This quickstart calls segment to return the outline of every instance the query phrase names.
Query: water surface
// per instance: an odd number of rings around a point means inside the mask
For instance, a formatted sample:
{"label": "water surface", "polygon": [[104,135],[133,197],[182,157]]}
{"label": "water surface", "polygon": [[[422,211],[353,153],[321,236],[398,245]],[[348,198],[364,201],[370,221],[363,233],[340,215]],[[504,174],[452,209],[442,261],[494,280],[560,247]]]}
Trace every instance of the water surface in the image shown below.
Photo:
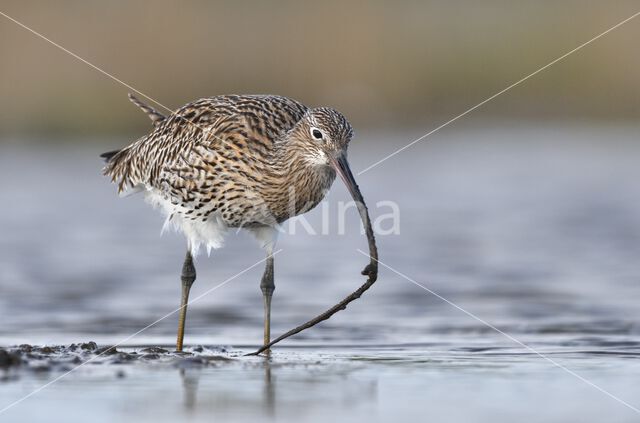
{"label": "water surface", "polygon": [[[465,126],[445,131],[357,177],[374,218],[390,210],[375,203],[393,200],[400,208],[400,234],[378,237],[381,261],[632,406],[639,407],[640,352],[640,184],[638,128],[521,125]],[[242,421],[269,419],[376,421],[428,419],[438,421],[638,421],[640,414],[434,295],[383,267],[373,289],[335,318],[280,345],[271,360],[241,357],[261,340],[262,309],[259,285],[262,267],[257,266],[193,303],[189,311],[186,344],[206,346],[198,355],[225,357],[203,364],[193,360],[140,360],[133,363],[91,362],[0,415],[0,420],[104,421],[128,417],[164,421],[228,419]],[[100,144],[32,145],[10,140],[0,147],[0,189],[5,207],[0,208],[0,346],[23,344],[54,345],[93,341],[101,345],[115,344],[178,307],[179,275],[185,242],[176,234],[159,235],[163,219],[138,198],[117,199],[113,187],[100,177],[98,153],[127,142],[113,139]],[[349,195],[337,182],[325,205],[329,212],[329,235],[311,235],[302,230],[280,237],[273,316],[274,333],[283,332],[327,308],[364,281],[359,272],[367,260],[355,250],[367,248],[353,208],[347,217],[347,235],[337,235],[337,203]],[[191,294],[195,298],[262,259],[263,254],[248,234],[230,235],[225,249],[197,258],[198,278]],[[349,153],[356,173],[421,134],[360,134]],[[60,375],[61,369],[10,371],[0,383],[0,409]],[[174,314],[123,344],[123,350],[134,352],[148,345],[172,346],[177,318]],[[320,207],[306,216],[311,226],[321,233],[323,220]]]}

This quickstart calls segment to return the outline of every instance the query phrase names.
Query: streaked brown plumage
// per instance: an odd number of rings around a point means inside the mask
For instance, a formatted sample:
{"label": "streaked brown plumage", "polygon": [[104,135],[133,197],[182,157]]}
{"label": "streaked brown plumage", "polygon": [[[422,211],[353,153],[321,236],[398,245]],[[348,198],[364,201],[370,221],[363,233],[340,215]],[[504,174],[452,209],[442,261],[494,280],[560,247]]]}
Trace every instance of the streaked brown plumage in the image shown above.
{"label": "streaked brown plumage", "polygon": [[351,126],[339,112],[326,108],[310,109],[291,99],[275,96],[219,96],[196,101],[185,106],[168,118],[156,121],[153,131],[111,157],[103,172],[117,182],[121,191],[142,186],[155,192],[175,207],[174,216],[205,223],[216,212],[227,227],[273,225],[314,207],[324,196],[335,178],[335,171],[326,164],[314,166],[312,162],[319,153],[318,141],[309,142],[310,127],[316,127],[325,133],[332,149],[344,151],[352,135]]}
{"label": "streaked brown plumage", "polygon": [[151,132],[121,150],[103,154],[107,161],[104,172],[118,187],[120,193],[143,191],[151,202],[165,210],[168,222],[187,235],[189,249],[183,270],[183,301],[177,349],[182,347],[182,331],[189,289],[195,277],[191,256],[203,243],[208,249],[220,247],[227,228],[245,228],[255,233],[268,253],[267,269],[261,286],[265,297],[265,344],[269,341],[268,326],[271,295],[273,291],[273,248],[277,226],[289,218],[312,209],[322,200],[339,171],[353,195],[357,187],[346,162],[347,146],[353,134],[352,127],[343,115],[331,108],[309,108],[292,99],[270,95],[234,95],[205,98],[188,104],[167,117],[130,95],[130,99],[150,116],[154,126]]}

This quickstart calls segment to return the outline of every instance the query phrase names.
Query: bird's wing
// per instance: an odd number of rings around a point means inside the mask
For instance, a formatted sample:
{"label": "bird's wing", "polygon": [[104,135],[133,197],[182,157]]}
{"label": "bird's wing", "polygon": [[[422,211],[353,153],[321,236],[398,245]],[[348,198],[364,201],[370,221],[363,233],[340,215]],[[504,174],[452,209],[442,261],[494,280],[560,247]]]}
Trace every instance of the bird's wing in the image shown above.
{"label": "bird's wing", "polygon": [[217,141],[222,142],[228,138],[242,138],[250,149],[254,143],[259,147],[271,144],[296,124],[302,117],[308,108],[294,100],[285,97],[269,95],[229,95],[206,98],[187,104],[170,116],[162,127],[158,128],[158,132],[164,133],[168,132],[173,140],[188,139],[192,142],[204,142],[213,143]]}
{"label": "bird's wing", "polygon": [[265,158],[271,150],[274,142],[290,129],[302,118],[307,108],[299,102],[285,97],[260,95],[250,96],[232,96],[206,98],[187,104],[160,122],[151,133],[125,148],[112,157],[105,167],[104,173],[118,183],[121,191],[127,187],[142,184],[167,192],[172,191],[188,192],[194,189],[193,181],[217,175],[217,179],[230,179],[229,171]]}

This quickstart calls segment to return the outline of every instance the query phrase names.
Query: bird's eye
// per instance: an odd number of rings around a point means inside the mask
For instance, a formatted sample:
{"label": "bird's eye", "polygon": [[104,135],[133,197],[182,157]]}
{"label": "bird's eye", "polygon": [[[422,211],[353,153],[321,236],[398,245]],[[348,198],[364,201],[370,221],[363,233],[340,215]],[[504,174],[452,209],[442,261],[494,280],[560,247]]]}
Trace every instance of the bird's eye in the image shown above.
{"label": "bird's eye", "polygon": [[321,131],[315,128],[312,128],[311,132],[313,137],[318,140],[319,140],[323,138],[323,135]]}

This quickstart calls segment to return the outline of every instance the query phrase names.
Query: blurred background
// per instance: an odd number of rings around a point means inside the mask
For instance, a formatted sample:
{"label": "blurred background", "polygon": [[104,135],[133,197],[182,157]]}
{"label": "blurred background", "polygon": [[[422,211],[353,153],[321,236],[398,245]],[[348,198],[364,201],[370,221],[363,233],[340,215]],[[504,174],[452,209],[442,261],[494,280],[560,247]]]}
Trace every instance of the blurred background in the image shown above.
{"label": "blurred background", "polygon": [[[349,158],[374,220],[391,209],[377,205],[388,200],[400,207],[400,233],[377,236],[381,261],[636,407],[640,369],[640,165],[640,51],[640,16],[404,151],[364,172],[369,166],[639,11],[637,1],[405,1],[401,2],[197,1],[0,1],[0,10],[172,109],[198,98],[227,93],[272,93],[293,97],[308,105],[329,105],[345,113],[356,129]],[[384,267],[377,284],[358,301],[328,321],[281,344],[272,362],[233,360],[204,368],[144,367],[145,359],[114,366],[127,377],[114,377],[111,366],[88,366],[11,410],[12,421],[28,420],[101,421],[133,417],[163,421],[210,421],[212,417],[254,422],[268,416],[323,421],[346,417],[367,422],[431,417],[434,421],[637,421],[636,412]],[[117,343],[178,307],[184,240],[177,234],[159,235],[164,218],[135,196],[121,200],[101,172],[100,153],[122,147],[150,131],[150,120],[126,99],[128,89],[0,15],[0,311],[0,346],[96,341],[101,345]],[[317,236],[300,231],[280,237],[273,308],[273,333],[282,333],[329,307],[364,281],[359,273],[367,260],[355,248],[367,249],[355,210],[348,212],[346,236],[337,234],[338,202],[350,199],[338,181],[324,204],[304,216],[318,232],[329,221],[329,235]],[[205,295],[190,307],[185,343],[247,351],[262,338],[261,265],[235,276],[264,257],[251,236],[230,234],[225,248],[199,257],[192,298]],[[172,349],[178,318],[173,314],[125,343],[128,348],[159,344]],[[39,370],[28,376],[0,378],[0,398],[13,401],[57,374]],[[234,277],[214,293],[206,291]],[[73,397],[73,409],[59,409]]]}
{"label": "blurred background", "polygon": [[[3,0],[3,11],[172,109],[200,97],[231,93],[276,93],[297,98],[309,105],[332,105],[348,115],[357,128],[415,125],[426,129],[465,110],[631,15],[637,6],[635,1],[616,1],[614,5],[600,1],[489,1],[321,2],[272,1],[268,2],[173,1],[68,1],[60,2]],[[127,89],[7,20],[0,27],[0,90],[3,100],[0,106],[0,133],[5,135],[44,134],[64,137],[141,131],[147,124],[126,102]],[[473,117],[624,120],[637,118],[640,105],[640,89],[636,81],[640,68],[640,57],[634,52],[634,43],[640,36],[640,27],[633,23],[622,27],[567,60],[561,62],[486,107]]]}

